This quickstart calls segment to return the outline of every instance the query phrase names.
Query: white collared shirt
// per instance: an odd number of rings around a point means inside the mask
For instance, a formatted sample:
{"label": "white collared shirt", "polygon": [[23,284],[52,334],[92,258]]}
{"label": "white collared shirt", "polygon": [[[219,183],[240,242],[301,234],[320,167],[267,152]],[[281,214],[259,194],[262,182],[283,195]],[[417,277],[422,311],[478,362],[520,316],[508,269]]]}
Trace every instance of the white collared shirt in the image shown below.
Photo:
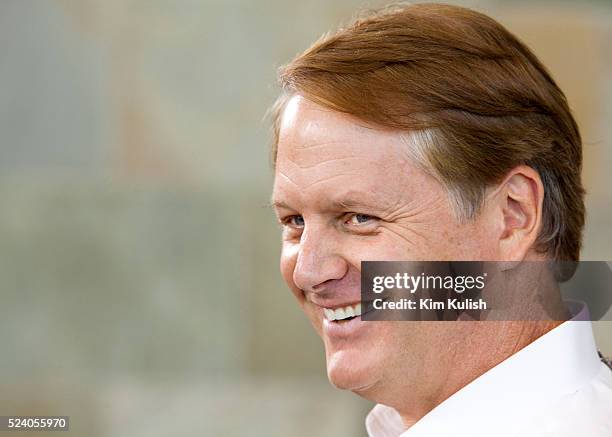
{"label": "white collared shirt", "polygon": [[547,436],[554,437],[612,437],[612,371],[599,358],[585,306],[577,307],[577,303],[568,301],[573,318],[563,323],[477,378],[444,401],[406,430],[398,413],[392,408],[379,404],[366,417],[366,427],[370,437],[533,437]]}

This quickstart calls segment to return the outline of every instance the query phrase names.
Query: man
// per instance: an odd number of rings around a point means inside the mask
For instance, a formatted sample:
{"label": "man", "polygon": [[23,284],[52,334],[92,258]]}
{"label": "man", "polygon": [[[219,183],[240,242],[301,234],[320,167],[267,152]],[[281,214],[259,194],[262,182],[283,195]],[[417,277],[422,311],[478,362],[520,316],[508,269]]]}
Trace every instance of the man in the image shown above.
{"label": "man", "polygon": [[[283,230],[281,269],[284,278],[325,345],[328,376],[332,384],[378,403],[365,422],[370,436],[530,436],[612,436],[612,373],[598,358],[589,322],[555,320],[482,322],[414,321],[367,322],[360,319],[360,262],[364,260],[497,260],[514,262],[578,260],[584,219],[583,190],[581,183],[581,138],[563,93],[529,49],[495,21],[471,10],[446,5],[420,4],[384,10],[321,39],[280,71],[283,92],[274,108],[274,206]],[[569,308],[569,318],[579,317],[580,308]]]}

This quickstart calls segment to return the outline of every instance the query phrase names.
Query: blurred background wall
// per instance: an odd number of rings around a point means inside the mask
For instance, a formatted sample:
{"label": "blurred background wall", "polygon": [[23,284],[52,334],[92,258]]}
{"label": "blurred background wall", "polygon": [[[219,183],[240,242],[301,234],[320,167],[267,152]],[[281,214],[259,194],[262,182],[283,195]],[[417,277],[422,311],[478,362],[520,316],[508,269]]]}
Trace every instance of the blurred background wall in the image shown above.
{"label": "blurred background wall", "polygon": [[[324,32],[346,22],[360,9],[381,6],[387,2],[351,0],[282,1],[278,0],[0,0],[0,387],[0,414],[71,415],[71,435],[149,437],[173,435],[364,436],[363,419],[371,404],[328,386],[322,346],[282,283],[278,271],[279,232],[267,204],[271,185],[268,126],[261,118],[276,96],[275,71]],[[589,212],[583,258],[612,260],[612,2],[455,1],[490,14],[527,42],[549,67],[567,95],[583,132]],[[598,322],[596,332],[602,351],[612,355],[611,322]]]}

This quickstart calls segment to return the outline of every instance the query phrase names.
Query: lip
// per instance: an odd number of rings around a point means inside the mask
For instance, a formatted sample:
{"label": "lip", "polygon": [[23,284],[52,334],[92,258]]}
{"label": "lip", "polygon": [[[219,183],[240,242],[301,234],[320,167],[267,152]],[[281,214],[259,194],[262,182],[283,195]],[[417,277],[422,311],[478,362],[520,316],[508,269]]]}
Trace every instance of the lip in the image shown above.
{"label": "lip", "polygon": [[326,336],[331,339],[338,338],[356,337],[366,326],[366,322],[361,320],[361,316],[358,316],[353,319],[341,322],[334,321],[330,321],[323,317],[323,330]]}

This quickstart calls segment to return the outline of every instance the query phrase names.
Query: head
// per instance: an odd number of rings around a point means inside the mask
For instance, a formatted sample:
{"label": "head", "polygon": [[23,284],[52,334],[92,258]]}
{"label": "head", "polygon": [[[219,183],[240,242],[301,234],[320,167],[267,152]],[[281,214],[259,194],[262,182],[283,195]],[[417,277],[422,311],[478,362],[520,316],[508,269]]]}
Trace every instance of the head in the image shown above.
{"label": "head", "polygon": [[452,356],[471,339],[498,335],[505,326],[484,329],[482,325],[445,322],[331,322],[325,319],[325,310],[359,303],[361,260],[578,260],[584,216],[583,191],[580,180],[582,142],[563,93],[529,49],[495,21],[479,13],[453,6],[418,4],[379,12],[321,39],[280,71],[282,93],[274,108],[274,185],[272,199],[283,230],[281,269],[283,277],[324,342],[330,382],[390,405],[401,386],[419,387],[418,380],[442,381],[424,388],[420,397],[434,399],[443,388],[445,378],[452,378]]}

